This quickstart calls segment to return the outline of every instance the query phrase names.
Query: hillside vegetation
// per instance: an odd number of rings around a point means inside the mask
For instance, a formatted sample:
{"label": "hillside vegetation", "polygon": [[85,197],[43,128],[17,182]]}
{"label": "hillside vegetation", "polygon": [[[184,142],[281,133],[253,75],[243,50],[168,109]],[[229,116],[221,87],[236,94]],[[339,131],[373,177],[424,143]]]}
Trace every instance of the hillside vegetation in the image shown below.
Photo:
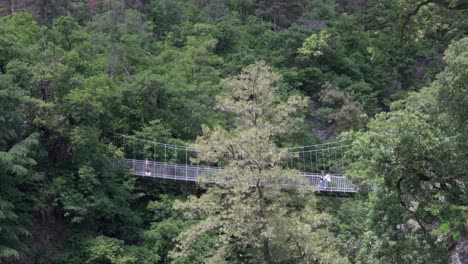
{"label": "hillside vegetation", "polygon": [[[468,181],[468,36],[468,5],[466,1],[374,0],[49,0],[40,1],[12,0],[0,2],[0,263],[392,263],[455,263],[468,239],[467,185]],[[107,130],[159,142],[190,146],[201,150],[200,161],[226,165],[225,176],[236,178],[231,184],[216,186],[134,177],[129,170],[112,167],[112,157],[122,157],[124,152],[111,144]],[[264,183],[293,177],[297,172],[281,167],[283,148],[321,143],[338,138],[354,143],[346,155],[348,177],[359,186],[359,193],[351,197],[322,196],[312,190],[276,188]]]}

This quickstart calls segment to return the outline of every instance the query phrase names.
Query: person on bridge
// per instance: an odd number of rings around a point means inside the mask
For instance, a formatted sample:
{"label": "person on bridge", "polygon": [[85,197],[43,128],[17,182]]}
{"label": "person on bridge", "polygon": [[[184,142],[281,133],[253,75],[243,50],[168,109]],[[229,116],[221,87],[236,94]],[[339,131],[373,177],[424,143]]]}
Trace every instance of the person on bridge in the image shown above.
{"label": "person on bridge", "polygon": [[331,183],[331,177],[329,173],[328,172],[325,176],[325,190]]}
{"label": "person on bridge", "polygon": [[151,176],[151,164],[146,158],[145,161],[145,176]]}
{"label": "person on bridge", "polygon": [[320,178],[320,189],[322,189],[326,188],[325,181],[325,175],[324,171],[321,171]]}

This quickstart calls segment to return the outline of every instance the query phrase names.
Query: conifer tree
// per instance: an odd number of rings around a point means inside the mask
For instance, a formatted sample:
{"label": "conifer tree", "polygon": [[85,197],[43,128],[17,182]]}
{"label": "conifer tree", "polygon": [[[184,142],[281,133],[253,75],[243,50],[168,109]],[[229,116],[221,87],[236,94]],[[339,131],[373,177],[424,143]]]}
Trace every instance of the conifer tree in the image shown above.
{"label": "conifer tree", "polygon": [[29,184],[37,179],[37,174],[31,171],[31,166],[35,165],[35,161],[31,157],[31,148],[37,144],[37,140],[35,134],[21,141],[21,125],[23,120],[23,116],[18,106],[24,105],[27,99],[24,92],[13,83],[13,76],[8,74],[0,74],[0,181],[0,264],[6,259],[12,260],[20,257],[28,250],[22,238],[30,234],[23,224],[28,220],[20,217],[20,213],[29,210],[25,208],[17,208],[21,206],[25,207],[30,206],[27,201],[32,199],[25,191],[19,190],[23,188],[27,189]]}

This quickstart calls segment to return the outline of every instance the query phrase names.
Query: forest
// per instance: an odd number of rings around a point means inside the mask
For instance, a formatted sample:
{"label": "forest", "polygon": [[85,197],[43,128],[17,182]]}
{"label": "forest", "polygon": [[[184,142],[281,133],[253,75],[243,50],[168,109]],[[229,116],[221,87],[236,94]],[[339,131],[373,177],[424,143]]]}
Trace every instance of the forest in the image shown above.
{"label": "forest", "polygon": [[[0,0],[0,263],[335,263],[468,263],[468,250],[468,2],[459,0],[42,0]],[[126,158],[125,150],[113,142],[108,132],[197,149],[197,161],[224,167],[217,177],[230,180],[221,184],[196,183],[135,176],[126,166],[115,166],[115,160]],[[345,196],[326,194],[315,188],[281,188],[280,181],[298,181],[298,171],[284,166],[288,148],[338,141],[351,142],[344,159],[346,177],[358,187],[357,193]]]}

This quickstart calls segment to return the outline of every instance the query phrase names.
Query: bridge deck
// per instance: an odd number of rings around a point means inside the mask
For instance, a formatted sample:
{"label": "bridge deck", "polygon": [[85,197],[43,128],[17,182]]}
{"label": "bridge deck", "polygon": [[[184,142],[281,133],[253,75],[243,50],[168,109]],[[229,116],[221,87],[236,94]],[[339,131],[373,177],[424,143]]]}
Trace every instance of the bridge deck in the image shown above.
{"label": "bridge deck", "polygon": [[[200,176],[203,176],[207,182],[215,182],[215,180],[210,180],[210,176],[223,170],[222,168],[216,167],[173,164],[158,162],[148,161],[148,167],[145,160],[126,159],[126,163],[132,170],[135,176],[150,177],[194,182],[198,180]],[[320,188],[320,175],[317,173],[302,173],[297,176],[307,178],[307,184],[303,187],[315,187],[320,190],[326,192],[353,193],[357,192],[357,189],[355,185],[343,175],[335,174],[331,174],[331,183],[328,183],[327,188]]]}

